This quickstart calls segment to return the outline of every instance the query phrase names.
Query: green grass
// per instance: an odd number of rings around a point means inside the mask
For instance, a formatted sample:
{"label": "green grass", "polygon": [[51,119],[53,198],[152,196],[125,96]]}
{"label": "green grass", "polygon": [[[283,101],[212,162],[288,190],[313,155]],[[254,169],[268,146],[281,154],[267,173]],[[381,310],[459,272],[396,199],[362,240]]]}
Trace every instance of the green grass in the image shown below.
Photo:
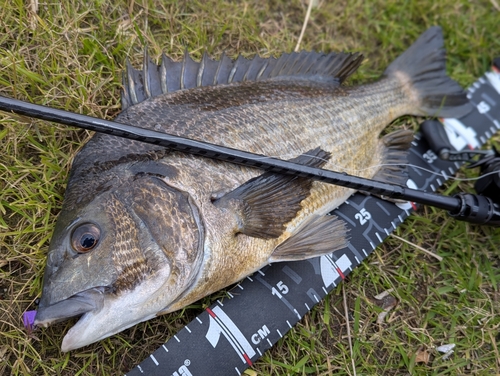
{"label": "green grass", "polygon": [[[441,263],[406,243],[390,238],[347,278],[345,286],[353,347],[352,355],[348,345],[342,289],[338,287],[246,374],[252,375],[353,375],[351,357],[358,375],[500,375],[499,345],[500,297],[499,230],[452,221],[441,211],[424,207],[396,231],[396,235],[445,257]],[[291,51],[297,42],[307,6],[305,1],[263,1],[225,2],[221,0],[172,2],[156,0],[40,2],[36,13],[28,9],[31,1],[0,1],[0,94],[109,119],[119,113],[120,79],[126,56],[139,68],[145,43],[154,59],[162,52],[179,59],[187,48],[198,59],[205,50],[217,58],[221,53],[272,56]],[[64,355],[59,349],[62,337],[72,323],[64,323],[29,334],[23,330],[21,316],[40,294],[46,251],[60,207],[72,158],[90,136],[88,132],[13,115],[0,114],[0,374],[27,375],[122,375],[198,314],[211,301],[210,297],[182,311],[151,320],[91,346]],[[426,28],[437,24],[443,27],[448,55],[448,73],[466,87],[487,70],[493,57],[500,55],[498,32],[500,13],[492,1],[352,1],[321,1],[312,13],[301,47],[305,49],[364,51],[366,60],[350,83],[372,80]],[[373,296],[390,288],[399,303],[379,326],[375,321],[381,310],[373,301]],[[447,343],[456,343],[455,354],[444,360],[434,347]],[[442,191],[447,193],[472,189],[472,182],[449,183]],[[428,363],[415,362],[419,349],[432,355]],[[397,123],[416,127],[417,119],[405,118]],[[461,176],[474,176],[472,172],[461,172]]]}

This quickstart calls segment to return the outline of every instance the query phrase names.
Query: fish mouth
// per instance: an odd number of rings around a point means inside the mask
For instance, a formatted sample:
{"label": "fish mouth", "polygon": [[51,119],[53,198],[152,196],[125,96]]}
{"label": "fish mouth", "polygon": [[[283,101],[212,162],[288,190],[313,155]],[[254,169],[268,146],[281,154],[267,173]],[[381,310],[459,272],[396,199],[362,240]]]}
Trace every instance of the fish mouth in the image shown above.
{"label": "fish mouth", "polygon": [[83,315],[92,311],[97,312],[103,307],[105,287],[95,287],[76,294],[66,299],[47,306],[40,305],[36,315],[34,325],[41,327],[46,327],[55,323],[64,321],[77,316]]}
{"label": "fish mouth", "polygon": [[106,337],[106,335],[92,339],[92,341],[85,341],[82,337],[82,333],[85,333],[85,329],[92,324],[96,312],[92,310],[84,313],[73,326],[68,331],[63,338],[61,345],[61,351],[66,352],[82,347],[91,343],[97,341]]}

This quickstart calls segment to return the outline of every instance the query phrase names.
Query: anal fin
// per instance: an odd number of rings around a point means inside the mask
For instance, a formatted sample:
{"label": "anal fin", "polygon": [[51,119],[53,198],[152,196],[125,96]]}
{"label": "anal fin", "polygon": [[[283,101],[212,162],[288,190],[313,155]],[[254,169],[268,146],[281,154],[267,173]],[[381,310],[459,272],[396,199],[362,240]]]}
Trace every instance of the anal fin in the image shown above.
{"label": "anal fin", "polygon": [[395,131],[384,136],[381,141],[382,145],[381,146],[383,155],[382,160],[383,165],[377,173],[373,177],[374,180],[390,183],[404,185],[408,179],[407,162],[408,150],[414,137],[414,132],[410,130],[403,130],[405,129]]}
{"label": "anal fin", "polygon": [[272,254],[269,260],[270,262],[277,261],[294,261],[306,259],[331,253],[347,246],[348,242],[347,237],[347,229],[344,222],[336,216],[330,215],[325,216],[315,216],[301,227],[297,232],[278,246]]}

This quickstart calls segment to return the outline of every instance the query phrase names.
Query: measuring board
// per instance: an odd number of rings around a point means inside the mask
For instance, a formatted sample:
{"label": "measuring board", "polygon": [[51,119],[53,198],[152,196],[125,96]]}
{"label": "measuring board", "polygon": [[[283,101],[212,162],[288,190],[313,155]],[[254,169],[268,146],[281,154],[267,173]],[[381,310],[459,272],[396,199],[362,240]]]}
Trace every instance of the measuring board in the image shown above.
{"label": "measuring board", "polygon": [[[211,375],[239,375],[289,331],[292,327],[333,289],[381,243],[416,208],[414,203],[394,204],[372,196],[356,193],[332,213],[345,221],[349,230],[350,243],[347,247],[328,255],[304,261],[277,263],[265,267],[242,281],[227,293],[228,298],[217,302],[203,312],[125,376],[150,375],[184,376]],[[469,88],[467,96],[476,109],[461,119],[442,119],[451,144],[458,150],[479,147],[500,129],[500,70],[493,70],[482,77]],[[413,167],[409,168],[408,187],[425,191],[435,191],[450,176],[454,175],[461,163],[440,160],[417,133],[409,153],[409,163],[434,172],[435,174]]]}

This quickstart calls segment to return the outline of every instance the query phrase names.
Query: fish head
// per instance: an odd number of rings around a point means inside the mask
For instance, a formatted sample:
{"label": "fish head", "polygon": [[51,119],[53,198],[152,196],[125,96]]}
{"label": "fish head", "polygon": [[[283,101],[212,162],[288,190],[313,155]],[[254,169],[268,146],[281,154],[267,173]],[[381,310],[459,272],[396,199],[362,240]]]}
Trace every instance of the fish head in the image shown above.
{"label": "fish head", "polygon": [[80,205],[66,205],[60,214],[49,248],[42,295],[34,325],[45,326],[77,316],[81,316],[78,322],[71,328],[63,339],[62,350],[67,351],[92,343],[121,331],[137,323],[152,318],[185,293],[197,277],[203,255],[203,228],[197,208],[188,194],[167,185],[165,181],[155,176],[136,176],[118,187],[97,195]]}

